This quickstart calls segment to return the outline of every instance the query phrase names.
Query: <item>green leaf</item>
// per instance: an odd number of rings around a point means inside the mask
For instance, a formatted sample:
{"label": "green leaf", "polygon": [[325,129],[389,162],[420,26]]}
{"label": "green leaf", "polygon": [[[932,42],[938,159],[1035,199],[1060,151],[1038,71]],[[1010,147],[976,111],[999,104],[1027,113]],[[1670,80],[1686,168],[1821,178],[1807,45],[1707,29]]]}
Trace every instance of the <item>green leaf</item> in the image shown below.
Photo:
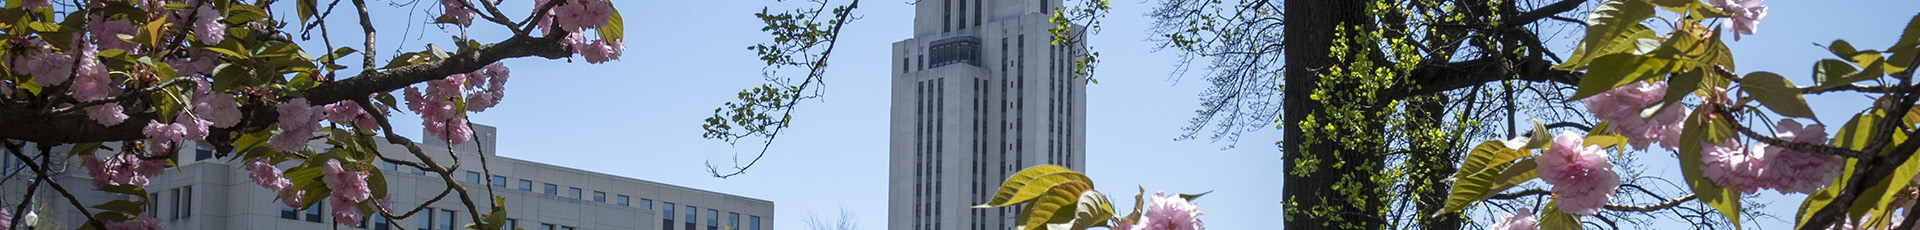
{"label": "green leaf", "polygon": [[1040,197],[1050,188],[1068,183],[1082,183],[1091,185],[1092,181],[1084,175],[1077,172],[1068,171],[1051,173],[1035,177],[1031,180],[1027,181],[1016,189],[1014,194],[1003,201],[997,193],[992,202],[974,207],[997,207],[1017,204]]}
{"label": "green leaf", "polygon": [[1487,141],[1477,146],[1469,152],[1459,171],[1451,178],[1453,182],[1446,204],[1440,212],[1432,215],[1438,215],[1457,212],[1465,209],[1478,201],[1487,194],[1497,192],[1493,189],[1499,176],[1504,172],[1513,160],[1528,156],[1528,154],[1508,148],[1506,144],[1498,141]]}
{"label": "green leaf", "polygon": [[1625,85],[1635,82],[1660,76],[1674,71],[1678,66],[1671,59],[1620,53],[1607,55],[1595,59],[1590,69],[1582,79],[1574,96],[1568,99],[1569,101],[1578,100]]}
{"label": "green leaf", "polygon": [[1912,49],[1920,45],[1920,14],[1917,14],[1910,20],[1899,39],[1889,50],[1906,49]]}
{"label": "green leaf", "polygon": [[1559,209],[1557,204],[1557,200],[1550,200],[1547,204],[1542,206],[1542,210],[1540,212],[1539,229],[1583,229],[1584,227],[1580,222],[1577,216],[1565,212]]}
{"label": "green leaf", "polygon": [[[1029,183],[1041,183],[1036,181],[1040,177],[1057,173],[1070,173],[1073,171],[1064,167],[1053,165],[1040,165],[1025,169],[1009,177],[1002,185],[994,197],[988,203],[972,206],[976,208],[999,207],[1021,202],[1026,200],[1014,200],[1015,195],[1021,192]],[[1046,188],[1044,187],[1039,191],[1034,192],[1044,192]],[[1028,197],[1025,199],[1032,199],[1032,197]]]}
{"label": "green leaf", "polygon": [[1711,137],[1714,130],[1713,126],[1699,119],[1702,116],[1688,116],[1680,138],[1679,151],[1676,152],[1685,181],[1700,200],[1714,207],[1735,225],[1737,230],[1740,226],[1739,215],[1741,211],[1739,194],[1730,190],[1716,185],[1706,178],[1701,169],[1703,150],[1703,142],[1709,140],[1723,140]]}
{"label": "green leaf", "polygon": [[1627,139],[1623,136],[1615,134],[1606,134],[1592,135],[1595,133],[1591,133],[1583,139],[1583,144],[1586,145],[1598,146],[1602,148],[1611,148],[1619,145],[1625,143]]}
{"label": "green leaf", "polygon": [[[1488,191],[1504,191],[1527,181],[1538,178],[1537,163],[1532,159],[1525,159],[1512,164],[1492,180],[1493,184]],[[1498,194],[1494,192],[1487,192],[1474,200],[1484,200]]]}
{"label": "green leaf", "polygon": [[298,16],[299,16],[302,26],[306,25],[310,19],[316,15],[316,11],[315,13],[317,3],[316,0],[296,0],[297,4],[296,7]]}
{"label": "green leaf", "polygon": [[1204,192],[1196,194],[1178,194],[1178,196],[1185,200],[1189,201],[1193,201],[1205,195],[1209,194],[1214,191],[1206,191],[1208,192]]}
{"label": "green leaf", "polygon": [[1706,68],[1690,68],[1689,70],[1679,74],[1675,74],[1667,81],[1668,85],[1664,98],[1658,105],[1645,109],[1653,112],[1643,111],[1641,118],[1649,118],[1659,111],[1663,111],[1668,106],[1675,106],[1682,99],[1699,89],[1704,77]]}
{"label": "green leaf", "polygon": [[1817,119],[1800,92],[1801,91],[1788,80],[1777,74],[1762,71],[1750,73],[1744,77],[1741,87],[1751,97],[1777,114],[1785,116]]}
{"label": "green leaf", "polygon": [[1650,3],[1639,0],[1610,0],[1595,7],[1586,20],[1587,27],[1585,36],[1580,42],[1584,45],[1580,50],[1585,50],[1589,53],[1605,55],[1597,52],[1609,45],[1616,44],[1613,39],[1622,37],[1623,34],[1631,34],[1636,26],[1642,21],[1654,16],[1654,6]]}
{"label": "green leaf", "polygon": [[1081,194],[1076,203],[1072,229],[1075,230],[1083,230],[1091,227],[1106,225],[1107,220],[1113,218],[1115,212],[1107,196],[1095,190],[1087,190]]}
{"label": "green leaf", "polygon": [[[606,24],[596,29],[601,39],[611,41],[624,41],[624,22],[617,8],[608,6],[612,13]],[[611,1],[607,4],[611,5]]]}
{"label": "green leaf", "polygon": [[1850,84],[1854,81],[1847,81],[1848,76],[1860,71],[1851,64],[1845,61],[1834,59],[1824,59],[1817,62],[1814,66],[1814,75],[1815,83],[1823,87],[1827,87]]}
{"label": "green leaf", "polygon": [[[1585,70],[1592,61],[1598,57],[1610,54],[1622,53],[1643,54],[1659,47],[1661,42],[1654,31],[1645,25],[1636,24],[1614,38],[1608,39],[1607,44],[1600,46],[1599,50],[1591,51],[1580,49],[1576,49],[1573,54],[1568,57],[1567,61],[1559,65],[1554,66],[1554,68],[1566,70]],[[1579,47],[1584,47],[1584,43]]]}
{"label": "green leaf", "polygon": [[1070,225],[1075,217],[1075,208],[1082,193],[1093,190],[1092,184],[1077,182],[1070,182],[1047,189],[1045,193],[1028,204],[1018,217],[1023,219],[1018,221],[1027,230],[1040,229],[1049,225]]}

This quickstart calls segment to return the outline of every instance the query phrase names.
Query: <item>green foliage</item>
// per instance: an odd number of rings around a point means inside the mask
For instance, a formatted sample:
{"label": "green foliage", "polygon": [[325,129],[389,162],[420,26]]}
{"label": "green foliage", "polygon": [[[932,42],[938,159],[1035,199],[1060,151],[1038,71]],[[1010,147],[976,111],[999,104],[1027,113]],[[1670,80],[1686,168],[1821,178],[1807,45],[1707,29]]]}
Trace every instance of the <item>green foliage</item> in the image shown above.
{"label": "green foliage", "polygon": [[[1118,227],[1115,223],[1136,223],[1140,221],[1144,199],[1144,188],[1140,189],[1141,194],[1135,196],[1134,213],[1119,218],[1106,195],[1094,189],[1092,181],[1082,174],[1063,167],[1052,165],[1041,165],[1024,169],[1007,179],[989,202],[973,206],[973,208],[995,208],[1019,205],[1023,208],[1014,221],[1021,224],[1018,229],[1025,230],[1045,229],[1050,230],[1082,230],[1094,227]],[[1181,198],[1191,201],[1207,193],[1199,194],[1179,194]]]}
{"label": "green foliage", "polygon": [[1754,72],[1745,76],[1741,85],[1748,95],[1776,113],[1785,116],[1817,119],[1798,89],[1791,82],[1780,75],[1768,72]]}
{"label": "green foliage", "polygon": [[[1480,144],[1468,153],[1466,160],[1462,163],[1459,173],[1455,175],[1451,191],[1444,209],[1435,215],[1458,212],[1483,199],[1489,195],[1505,189],[1500,187],[1505,183],[1507,178],[1502,178],[1508,168],[1514,165],[1512,161],[1531,156],[1526,152],[1508,147],[1504,143],[1497,141],[1488,141]],[[1532,161],[1526,161],[1530,166]]]}
{"label": "green foliage", "polygon": [[1700,120],[1701,116],[1688,116],[1681,134],[1678,151],[1675,156],[1679,162],[1683,177],[1688,185],[1700,200],[1717,209],[1737,227],[1739,227],[1741,210],[1740,196],[1736,191],[1716,185],[1712,181],[1705,177],[1701,168],[1704,146],[1704,142],[1721,143],[1732,140],[1723,137],[1731,134],[1712,134],[1713,132],[1729,130],[1722,124],[1717,124],[1713,121]]}
{"label": "green foliage", "polygon": [[1557,200],[1550,200],[1547,204],[1543,205],[1539,219],[1539,229],[1583,229],[1584,227],[1579,220],[1579,216],[1567,213],[1559,209],[1557,204]]}

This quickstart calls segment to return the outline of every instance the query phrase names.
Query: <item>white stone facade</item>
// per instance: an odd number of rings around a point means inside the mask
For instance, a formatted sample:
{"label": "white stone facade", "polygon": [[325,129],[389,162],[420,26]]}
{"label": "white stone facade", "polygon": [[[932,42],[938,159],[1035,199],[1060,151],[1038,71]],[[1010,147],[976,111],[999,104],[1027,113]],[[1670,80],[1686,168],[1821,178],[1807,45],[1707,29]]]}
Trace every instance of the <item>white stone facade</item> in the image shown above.
{"label": "white stone facade", "polygon": [[888,230],[968,230],[1011,229],[1018,225],[1010,220],[1019,210],[1012,208],[974,209],[969,206],[987,202],[1007,176],[1029,166],[1052,164],[1084,171],[1085,79],[1073,77],[1073,60],[1086,50],[1081,45],[1055,45],[1052,41],[1050,14],[1061,7],[1062,0],[917,0],[914,37],[893,44],[892,98],[891,109]]}
{"label": "white stone facade", "polygon": [[[488,210],[487,189],[506,200],[508,217],[517,228],[532,230],[722,230],[773,230],[774,202],[498,156],[492,150],[494,127],[475,125],[480,141],[453,147],[462,158],[454,177],[469,191],[482,211]],[[180,165],[154,178],[146,188],[158,202],[148,205],[148,213],[159,219],[167,229],[274,229],[307,230],[335,229],[330,208],[322,201],[318,208],[294,212],[275,200],[275,193],[254,184],[239,162],[230,162],[187,144],[179,155]],[[474,221],[454,193],[407,219],[392,221],[369,217],[367,223],[390,222],[384,226],[352,227],[360,223],[343,224],[339,229],[397,230],[402,229],[457,230]],[[436,174],[416,173],[411,167],[378,163],[396,207],[413,208],[439,194],[446,185]],[[32,211],[42,219],[37,229],[73,229],[84,222],[81,214],[44,184],[35,195]],[[76,162],[55,161],[50,162],[58,173],[52,176],[89,206],[124,197],[92,190],[85,168]],[[0,196],[5,196],[3,204],[10,210],[21,201],[32,174],[22,169],[19,174],[9,170],[0,185]],[[401,146],[383,144],[381,151],[390,157],[413,159]],[[446,157],[446,145],[420,144],[423,150],[437,157]],[[20,168],[17,157],[0,157],[6,169]],[[483,172],[478,156],[484,155],[490,174]],[[435,159],[445,164],[453,159]],[[53,152],[67,152],[63,146]],[[555,188],[551,194],[546,191],[548,186]],[[28,212],[13,210],[16,215]]]}

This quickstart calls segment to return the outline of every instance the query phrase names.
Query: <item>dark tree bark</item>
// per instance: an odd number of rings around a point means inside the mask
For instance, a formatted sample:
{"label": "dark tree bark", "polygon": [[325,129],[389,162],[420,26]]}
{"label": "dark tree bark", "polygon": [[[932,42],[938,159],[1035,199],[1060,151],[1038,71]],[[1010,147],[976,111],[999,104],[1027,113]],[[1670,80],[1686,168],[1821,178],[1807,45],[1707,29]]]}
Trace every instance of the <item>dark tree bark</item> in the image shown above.
{"label": "dark tree bark", "polygon": [[[1286,25],[1283,30],[1284,41],[1287,45],[1283,52],[1286,61],[1283,119],[1282,158],[1289,170],[1283,180],[1283,189],[1286,229],[1380,229],[1384,224],[1378,214],[1385,206],[1378,203],[1380,194],[1361,194],[1362,204],[1351,204],[1337,187],[1343,177],[1360,181],[1363,189],[1379,187],[1366,179],[1378,172],[1343,170],[1335,167],[1342,160],[1374,159],[1380,157],[1376,152],[1358,151],[1368,146],[1339,146],[1335,143],[1324,141],[1304,146],[1306,138],[1339,138],[1335,137],[1307,137],[1299,125],[1310,115],[1317,117],[1327,117],[1324,108],[1327,103],[1350,103],[1354,102],[1317,101],[1310,98],[1323,71],[1328,67],[1337,64],[1329,49],[1334,46],[1336,28],[1345,25],[1371,25],[1366,14],[1367,1],[1339,0],[1293,0],[1284,2]],[[1316,167],[1315,172],[1301,174],[1293,172],[1295,167]],[[1323,161],[1308,162],[1300,160],[1310,155]]]}

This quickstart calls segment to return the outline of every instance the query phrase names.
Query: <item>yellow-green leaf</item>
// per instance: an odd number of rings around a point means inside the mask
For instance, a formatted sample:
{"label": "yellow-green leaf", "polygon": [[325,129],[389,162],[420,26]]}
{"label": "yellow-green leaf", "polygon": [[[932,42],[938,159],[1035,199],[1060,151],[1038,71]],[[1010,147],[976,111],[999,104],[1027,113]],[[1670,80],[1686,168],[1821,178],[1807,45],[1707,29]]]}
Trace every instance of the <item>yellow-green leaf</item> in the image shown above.
{"label": "yellow-green leaf", "polygon": [[1082,230],[1097,226],[1105,226],[1107,221],[1116,214],[1112,206],[1106,195],[1095,190],[1087,190],[1081,194],[1076,203],[1075,208],[1075,217],[1073,220],[1073,230]]}
{"label": "yellow-green leaf", "polygon": [[[973,208],[982,208],[1003,206],[1021,201],[1014,201],[1015,195],[1028,184],[1034,182],[1038,177],[1056,173],[1069,172],[1073,171],[1064,167],[1053,165],[1041,165],[1024,169],[1009,177],[1002,185],[999,190],[991,200],[987,203],[975,206]],[[1039,192],[1044,192],[1046,188],[1042,188]]]}
{"label": "yellow-green leaf", "polygon": [[1557,200],[1550,200],[1547,204],[1543,206],[1540,212],[1539,225],[1540,229],[1561,229],[1572,230],[1581,229],[1584,227],[1578,219],[1579,217],[1565,212],[1559,209],[1557,204]]}
{"label": "yellow-green leaf", "polygon": [[1737,230],[1740,225],[1741,206],[1738,193],[1714,184],[1704,176],[1701,166],[1704,147],[1701,143],[1710,140],[1721,140],[1713,137],[1712,132],[1716,132],[1712,125],[1699,120],[1700,116],[1687,116],[1680,139],[1679,151],[1676,152],[1685,181],[1700,200],[1715,208],[1735,225]]}
{"label": "yellow-green leaf", "polygon": [[1797,87],[1780,75],[1768,72],[1754,72],[1745,76],[1741,87],[1748,95],[1776,113],[1784,116],[1817,119]]}
{"label": "yellow-green leaf", "polygon": [[1437,215],[1461,211],[1483,198],[1485,194],[1494,193],[1495,180],[1506,170],[1510,162],[1516,159],[1529,156],[1529,154],[1508,148],[1506,144],[1498,141],[1486,141],[1469,152],[1459,171],[1451,179],[1453,183],[1445,206]]}
{"label": "yellow-green leaf", "polygon": [[1031,203],[1026,205],[1025,209],[1018,217],[1023,219],[1019,220],[1025,230],[1040,229],[1049,225],[1070,225],[1075,217],[1074,210],[1078,200],[1082,193],[1093,190],[1091,184],[1076,182],[1069,182],[1046,190],[1045,194],[1035,199]]}

